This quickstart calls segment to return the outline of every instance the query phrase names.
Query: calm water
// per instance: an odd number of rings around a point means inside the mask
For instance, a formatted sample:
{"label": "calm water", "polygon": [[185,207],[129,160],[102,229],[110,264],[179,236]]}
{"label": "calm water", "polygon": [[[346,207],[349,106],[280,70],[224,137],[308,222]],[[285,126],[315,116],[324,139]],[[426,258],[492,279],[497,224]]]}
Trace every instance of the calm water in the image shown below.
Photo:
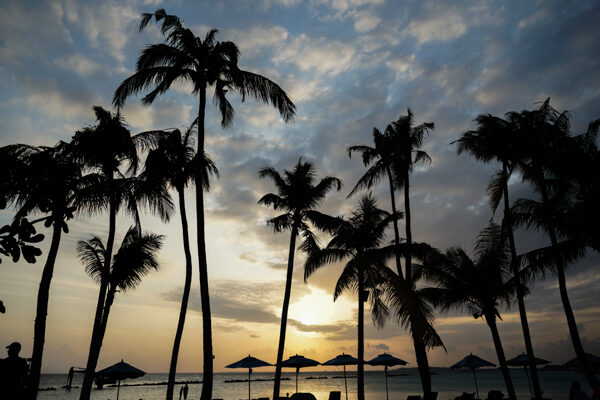
{"label": "calm water", "polygon": [[[313,393],[318,400],[327,400],[330,391],[338,390],[342,391],[342,400],[345,400],[343,375],[341,367],[330,372],[315,372],[308,369],[300,372],[299,379],[299,391]],[[442,368],[434,368],[433,385],[434,390],[439,392],[438,400],[450,400],[463,392],[475,392],[473,374],[469,371],[458,371]],[[576,380],[582,383],[583,388],[588,389],[584,376],[576,372],[566,371],[543,371],[539,371],[545,398],[557,400],[568,399],[568,393],[571,381]],[[248,382],[232,383],[225,383],[224,380],[239,379],[247,379],[247,373],[215,373],[213,398],[221,398],[225,400],[244,400],[248,398]],[[388,381],[391,400],[406,399],[407,395],[421,393],[421,388],[417,370],[408,368],[398,371],[409,375],[403,376],[389,376]],[[78,399],[79,389],[68,391],[59,388],[66,384],[67,374],[42,375],[40,387],[56,387],[56,391],[42,391],[37,398],[41,400],[60,399]],[[121,387],[120,400],[161,400],[165,398],[166,385],[157,386]],[[368,400],[386,400],[384,371],[366,371],[365,376],[365,395]],[[500,371],[487,369],[478,371],[477,375],[480,395],[484,399],[489,390],[498,389],[506,394]],[[530,398],[526,375],[522,369],[512,369],[511,372],[519,400]],[[271,397],[273,382],[254,382],[250,385],[252,398]],[[104,390],[92,390],[92,400],[116,399],[117,388],[107,387]],[[295,373],[284,372],[282,376],[291,378],[281,383],[281,394],[293,394],[295,390]],[[167,374],[148,374],[141,378],[126,381],[126,383],[141,383],[162,382],[167,380]],[[201,384],[189,384],[188,399],[199,399],[201,391]],[[348,379],[348,400],[356,400],[356,379]],[[178,374],[177,380],[202,380],[202,374]],[[251,379],[273,379],[273,373],[254,372]],[[81,387],[82,376],[76,373],[73,385]],[[174,398],[178,398],[180,385],[176,385]],[[327,379],[305,379],[308,377],[327,377]]]}

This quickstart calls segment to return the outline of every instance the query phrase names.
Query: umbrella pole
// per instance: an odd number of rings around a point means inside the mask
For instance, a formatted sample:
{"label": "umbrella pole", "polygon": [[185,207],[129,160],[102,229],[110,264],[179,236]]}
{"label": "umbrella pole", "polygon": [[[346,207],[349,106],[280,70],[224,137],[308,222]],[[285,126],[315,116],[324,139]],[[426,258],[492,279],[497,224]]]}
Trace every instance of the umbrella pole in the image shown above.
{"label": "umbrella pole", "polygon": [[252,370],[253,369],[249,368],[248,375],[248,400],[252,399],[251,398],[251,393],[250,382]]}
{"label": "umbrella pole", "polygon": [[345,389],[346,396],[346,400],[348,400],[347,384],[346,375],[346,370],[345,365],[343,365],[344,373]]}
{"label": "umbrella pole", "polygon": [[526,376],[527,378],[530,391],[530,394],[533,399],[533,392],[531,383],[529,375],[527,366],[524,366],[525,372],[526,372]]}
{"label": "umbrella pole", "polygon": [[118,386],[117,395],[116,399],[118,400],[119,398],[120,384],[120,380],[118,380]]}
{"label": "umbrella pole", "polygon": [[475,385],[476,389],[477,399],[479,399],[478,387],[477,382],[476,372],[475,369],[472,369],[474,376]]}
{"label": "umbrella pole", "polygon": [[296,393],[298,393],[298,381],[299,369],[297,366],[296,371]]}
{"label": "umbrella pole", "polygon": [[388,365],[384,366],[385,377],[386,389],[386,400],[389,400],[388,387],[388,373],[387,375]]}

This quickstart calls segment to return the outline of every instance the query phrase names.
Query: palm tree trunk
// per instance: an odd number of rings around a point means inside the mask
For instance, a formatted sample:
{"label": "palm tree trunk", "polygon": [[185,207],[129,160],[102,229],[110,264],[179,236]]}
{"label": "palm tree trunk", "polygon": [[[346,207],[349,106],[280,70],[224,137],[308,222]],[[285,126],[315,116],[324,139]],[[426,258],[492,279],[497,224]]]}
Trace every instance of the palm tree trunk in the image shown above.
{"label": "palm tree trunk", "polygon": [[364,297],[364,278],[362,270],[359,265],[358,278],[358,345],[357,384],[357,400],[365,400],[364,389]]}
{"label": "palm tree trunk", "polygon": [[[108,281],[104,276],[101,281],[92,331],[91,340],[82,387],[80,394],[79,400],[88,400],[90,399],[94,376],[99,356],[100,348],[98,341],[102,322],[104,305],[106,300],[106,295],[108,287]],[[107,275],[110,268],[116,228],[116,207],[114,199],[111,198],[109,209],[109,228],[106,251],[106,257],[104,265],[105,276]]]}
{"label": "palm tree trunk", "polygon": [[501,371],[504,379],[507,391],[508,396],[510,400],[516,400],[516,396],[515,391],[511,377],[508,369],[504,352],[500,337],[497,326],[495,316],[493,312],[489,313],[486,313],[485,318],[488,325],[491,331],[496,352]]}
{"label": "palm tree trunk", "polygon": [[[398,274],[402,281],[404,278],[401,267],[400,255],[399,246],[399,233],[398,222],[396,218],[393,221],[394,232],[395,254],[395,258]],[[391,172],[388,166],[386,170],[388,177],[390,189],[392,213],[395,215],[397,212],[395,200],[395,194]]]}
{"label": "palm tree trunk", "polygon": [[38,292],[36,312],[36,318],[34,324],[34,339],[31,366],[27,386],[27,398],[31,400],[35,400],[38,392],[45,338],[47,312],[48,310],[49,293],[55,262],[59,247],[62,229],[61,224],[62,221],[55,221],[53,225],[53,234],[51,244],[42,274]]}
{"label": "palm tree trunk", "polygon": [[288,311],[291,294],[291,288],[293,272],[295,248],[295,244],[298,230],[295,224],[294,224],[291,232],[289,250],[287,271],[286,278],[286,283],[282,310],[280,330],[279,341],[277,356],[273,394],[273,400],[278,400],[279,398],[281,373],[281,364],[283,360],[283,354],[285,345],[285,341]]}
{"label": "palm tree trunk", "polygon": [[[590,386],[594,389],[594,393],[600,392],[600,382],[596,377],[592,368],[588,362],[585,352],[582,345],[575,318],[568,295],[566,283],[566,279],[563,262],[559,259],[557,262],[557,274],[559,286],[559,290],[573,346],[576,354],[580,362],[582,370]],[[550,225],[548,228],[548,232],[551,242],[552,247],[556,247],[558,243],[554,226]],[[549,203],[547,189],[545,183],[541,184],[541,191],[544,207]]]}
{"label": "palm tree trunk", "polygon": [[[206,252],[205,237],[205,228],[203,186],[202,180],[200,174],[196,174],[195,181],[196,206],[197,224],[197,240],[200,292],[203,328],[203,383],[201,395],[201,400],[212,400],[213,375],[213,356],[212,335],[211,314],[209,294]],[[198,142],[197,157],[204,157],[204,126],[206,98],[206,87],[205,85],[200,88],[200,99],[198,113]]]}
{"label": "palm tree trunk", "polygon": [[176,373],[179,350],[185,322],[188,303],[191,285],[192,271],[192,263],[189,239],[188,226],[185,206],[184,191],[183,187],[178,187],[179,206],[181,218],[184,251],[185,257],[185,270],[186,272],[182,299],[178,324],[174,341],[170,366],[167,387],[166,400],[172,400],[173,396]]}
{"label": "palm tree trunk", "polygon": [[431,385],[431,374],[428,362],[426,348],[421,337],[413,332],[412,331],[413,342],[415,350],[415,354],[419,372],[420,378],[422,384],[422,388],[424,393],[424,399],[430,399],[432,390]]}
{"label": "palm tree trunk", "polygon": [[[431,395],[431,374],[428,362],[426,347],[421,336],[412,334],[416,358],[418,364],[419,372],[425,399],[429,399]],[[406,281],[412,285],[412,275],[411,271],[412,267],[412,261],[411,246],[412,242],[411,221],[410,201],[409,192],[409,172],[407,168],[404,179],[405,220],[406,238],[407,248],[405,264],[405,271]],[[411,326],[413,322],[411,321]]]}
{"label": "palm tree trunk", "polygon": [[512,224],[512,214],[509,203],[508,190],[508,170],[507,163],[503,161],[504,187],[504,219],[503,223],[508,235],[511,253],[511,267],[514,277],[517,289],[517,299],[520,317],[526,350],[528,358],[534,395],[534,399],[538,400],[542,400],[542,393],[537,372],[537,368],[535,364],[535,359],[526,312],[523,293],[519,278],[519,266],[517,262],[517,256]]}
{"label": "palm tree trunk", "polygon": [[409,174],[407,169],[405,176],[404,189],[405,213],[405,223],[406,235],[407,251],[405,265],[405,274],[407,282],[412,282],[411,270],[412,268],[412,260],[411,247],[412,243],[411,220],[410,202],[409,193]]}

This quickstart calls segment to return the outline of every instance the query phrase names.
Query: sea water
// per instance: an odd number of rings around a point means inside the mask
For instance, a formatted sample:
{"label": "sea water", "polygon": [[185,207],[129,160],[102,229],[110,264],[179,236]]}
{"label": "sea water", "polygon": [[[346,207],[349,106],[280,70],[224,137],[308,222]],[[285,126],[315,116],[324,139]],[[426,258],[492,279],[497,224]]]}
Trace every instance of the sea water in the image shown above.
{"label": "sea water", "polygon": [[[342,367],[332,367],[332,371],[318,372],[305,369],[300,371],[297,390],[314,394],[317,400],[327,400],[331,391],[341,391],[341,399],[346,400]],[[469,370],[453,370],[445,368],[432,368],[432,382],[433,390],[439,392],[438,400],[452,399],[464,392],[475,393],[474,374]],[[584,376],[576,371],[562,371],[538,370],[539,376],[545,399],[567,400],[571,382],[575,380],[581,382],[583,390],[590,391]],[[396,376],[388,376],[389,400],[404,400],[409,395],[417,395],[421,393],[421,388],[418,371],[413,368],[404,368],[389,373]],[[248,382],[224,382],[228,380],[247,380],[247,373],[214,373],[213,398],[228,400],[248,400]],[[76,374],[72,384],[77,387],[70,390],[61,389],[67,382],[67,374],[42,374],[40,388],[53,387],[57,390],[39,392],[38,400],[65,399],[78,399],[83,376]],[[121,386],[119,400],[161,400],[165,398],[166,384],[153,386]],[[500,371],[493,369],[481,369],[476,372],[480,398],[486,398],[488,391],[495,389],[507,394]],[[385,375],[382,371],[365,371],[365,399],[370,400],[386,400]],[[251,398],[272,397],[273,381],[259,381],[263,379],[273,379],[274,372],[257,372],[252,373]],[[523,369],[510,369],[518,399],[530,399],[530,395],[527,377]],[[166,382],[168,376],[164,373],[150,373],[138,379],[125,381],[121,384],[131,385]],[[296,392],[295,372],[283,372],[282,377],[290,379],[281,381],[280,396],[291,395]],[[117,393],[117,387],[106,387],[101,390],[92,389],[91,400],[115,400]],[[354,371],[348,371],[348,400],[356,400],[356,380]],[[189,384],[188,399],[199,399],[202,388],[202,384]],[[202,374],[182,373],[177,375],[177,381],[202,381]],[[178,400],[181,384],[176,384],[173,398]]]}

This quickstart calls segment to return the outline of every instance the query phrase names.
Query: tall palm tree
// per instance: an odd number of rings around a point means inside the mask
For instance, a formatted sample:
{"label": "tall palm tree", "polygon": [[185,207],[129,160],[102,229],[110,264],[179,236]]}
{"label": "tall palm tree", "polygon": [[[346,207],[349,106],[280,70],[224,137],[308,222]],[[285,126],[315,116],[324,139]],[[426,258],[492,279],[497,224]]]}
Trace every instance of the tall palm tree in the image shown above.
{"label": "tall palm tree", "polygon": [[99,331],[98,346],[101,348],[107,325],[108,319],[117,291],[128,292],[134,290],[141,281],[152,269],[158,269],[156,256],[162,245],[163,235],[145,234],[140,231],[138,226],[134,226],[129,229],[124,238],[119,249],[111,259],[110,270],[105,270],[105,261],[108,256],[107,250],[99,237],[93,236],[89,241],[78,241],[78,253],[87,273],[98,283],[108,287],[103,309],[102,318]]}
{"label": "tall palm tree", "polygon": [[[109,271],[111,263],[116,229],[116,218],[120,209],[124,209],[138,219],[137,204],[141,200],[148,204],[152,211],[158,213],[163,221],[167,221],[174,207],[164,192],[157,193],[162,187],[153,187],[154,192],[144,192],[139,190],[139,183],[134,176],[139,166],[138,150],[144,149],[156,142],[160,136],[153,132],[132,136],[120,114],[114,114],[97,105],[94,110],[98,124],[86,127],[76,132],[68,146],[74,157],[90,172],[88,176],[96,182],[88,190],[86,206],[92,213],[98,213],[108,209],[109,217],[108,237],[106,243],[106,257],[104,261],[104,270]],[[86,369],[80,394],[80,400],[89,400],[100,350],[101,328],[102,316],[108,289],[108,280],[100,281],[100,288],[98,296]]]}
{"label": "tall palm tree", "polygon": [[510,279],[511,269],[511,257],[510,248],[500,226],[491,224],[479,234],[474,251],[475,259],[471,259],[467,253],[460,247],[453,247],[447,250],[444,259],[436,265],[425,265],[424,273],[429,282],[435,283],[436,287],[426,289],[429,299],[443,311],[449,311],[450,309],[465,310],[475,318],[483,317],[491,332],[498,360],[509,398],[515,400],[516,396],[512,380],[507,366],[504,352],[497,326],[496,318],[500,318],[499,306],[509,307],[515,296],[515,281]]}
{"label": "tall palm tree", "polygon": [[203,175],[196,181],[201,181],[205,190],[209,190],[209,175],[219,175],[216,167],[206,155],[202,161],[203,165],[196,165],[200,162],[193,147],[193,125],[183,133],[176,129],[170,132],[164,132],[164,137],[160,139],[156,148],[150,151],[147,156],[143,172],[140,177],[146,185],[164,185],[175,190],[177,194],[182,228],[183,246],[185,258],[185,280],[178,323],[174,341],[169,372],[166,399],[172,400],[174,388],[179,350],[185,322],[192,277],[192,260],[190,248],[189,234],[184,194],[186,186],[195,180],[195,174],[199,173]]}
{"label": "tall palm tree", "polygon": [[266,167],[260,170],[259,175],[262,179],[266,177],[273,179],[277,193],[268,193],[259,200],[258,204],[272,207],[276,210],[282,210],[284,213],[267,221],[268,225],[272,226],[275,232],[280,232],[291,229],[285,291],[282,311],[273,394],[273,399],[279,399],[281,373],[281,366],[285,344],[288,311],[290,299],[297,234],[302,234],[305,238],[313,235],[307,223],[311,223],[317,227],[322,226],[326,219],[324,215],[315,209],[331,189],[336,188],[339,192],[343,183],[337,178],[327,176],[316,183],[316,172],[314,166],[308,162],[303,162],[301,157],[293,170],[284,170],[284,178],[273,167]]}
{"label": "tall palm tree", "polygon": [[528,357],[535,400],[542,400],[542,391],[540,386],[524,300],[524,294],[519,283],[520,271],[513,231],[513,217],[510,206],[508,186],[508,181],[520,156],[520,139],[515,130],[514,125],[503,119],[489,114],[481,114],[475,120],[478,126],[476,130],[465,132],[462,137],[453,143],[458,143],[457,151],[459,155],[465,151],[480,161],[487,163],[498,160],[503,166],[493,177],[488,186],[487,190],[494,213],[503,199],[504,212],[502,223],[505,235],[507,235],[511,252],[511,267],[516,284],[517,296],[517,301],[526,351]]}
{"label": "tall palm tree", "polygon": [[[570,177],[561,176],[564,169],[572,168],[566,161],[573,161],[566,151],[574,140],[570,135],[570,117],[568,112],[559,112],[552,107],[548,97],[537,110],[532,111],[512,112],[508,114],[511,122],[524,139],[524,154],[517,165],[524,180],[530,183],[541,196],[541,202],[521,200],[516,205],[519,216],[531,225],[548,233],[553,248],[559,247],[559,237],[558,222],[563,211],[561,206],[569,196],[569,188],[573,186]],[[600,390],[600,384],[587,360],[581,341],[572,307],[568,296],[565,272],[566,262],[558,257],[554,266],[564,310],[574,349],[580,361],[586,378],[594,390]],[[594,144],[599,122],[593,122],[586,133]]]}
{"label": "tall palm tree", "polygon": [[369,195],[361,198],[351,216],[347,220],[342,217],[330,220],[327,224],[333,237],[325,248],[320,249],[312,237],[307,239],[302,247],[308,254],[305,264],[305,281],[318,269],[326,265],[345,262],[344,268],[336,284],[334,292],[334,302],[346,289],[357,293],[358,303],[358,328],[357,337],[358,341],[357,396],[358,400],[364,400],[364,303],[368,294],[367,290],[371,291],[371,300],[375,310],[372,314],[374,321],[378,326],[382,326],[389,312],[386,306],[381,301],[378,288],[383,282],[379,271],[386,266],[387,254],[381,248],[385,240],[385,231],[394,218],[387,212],[378,208],[375,199]]}
{"label": "tall palm tree", "polygon": [[[414,295],[418,293],[414,288],[412,277],[412,266],[413,244],[411,224],[410,189],[410,176],[416,163],[427,164],[431,162],[429,155],[421,149],[425,135],[434,129],[434,122],[426,122],[415,126],[413,112],[407,108],[407,114],[400,117],[386,128],[386,134],[390,139],[394,154],[392,168],[394,172],[395,186],[399,188],[404,188],[404,209],[406,241],[405,264],[405,272],[406,286],[410,289],[407,293]],[[421,380],[425,398],[431,397],[431,376],[426,349],[426,338],[412,335]],[[415,326],[424,325],[417,320],[410,323]],[[414,333],[420,331],[413,328],[410,332]],[[417,314],[411,314],[415,319]],[[424,328],[423,332],[428,332]]]}
{"label": "tall palm tree", "polygon": [[[277,108],[285,121],[291,121],[295,115],[295,106],[286,93],[274,82],[258,74],[242,70],[238,66],[239,51],[236,45],[230,41],[220,42],[216,40],[217,29],[211,29],[203,39],[195,35],[190,29],[185,27],[177,16],[167,14],[164,9],[159,9],[154,13],[143,13],[139,31],[144,29],[153,18],[158,23],[162,21],[161,29],[166,42],[145,47],[138,59],[135,73],[121,83],[115,92],[113,102],[120,108],[130,95],[139,93],[146,89],[153,89],[141,100],[146,104],[151,104],[158,95],[167,92],[174,82],[191,83],[194,88],[192,94],[198,96],[199,100],[197,123],[198,135],[196,154],[204,154],[206,91],[209,86],[214,87],[214,101],[222,115],[221,126],[226,127],[232,124],[234,111],[226,96],[228,91],[238,92],[243,101],[247,96],[272,105]],[[201,399],[208,400],[212,397],[213,365],[211,315],[210,309],[204,226],[204,200],[201,182],[196,182],[196,212],[197,242],[203,326],[203,383]]]}
{"label": "tall palm tree", "polygon": [[[347,151],[350,158],[353,152],[361,152],[363,164],[369,169],[365,173],[359,180],[348,196],[349,197],[355,193],[360,188],[365,188],[370,189],[385,176],[387,176],[389,185],[392,213],[397,214],[394,183],[399,181],[394,175],[395,170],[392,169],[394,157],[394,148],[387,130],[385,135],[378,128],[373,128],[373,135],[374,147],[363,145],[349,146]],[[400,247],[400,238],[397,220],[393,220],[394,238],[396,248],[395,255],[396,268],[398,274],[401,278],[405,278],[401,268],[399,245]]]}
{"label": "tall palm tree", "polygon": [[11,185],[5,187],[4,194],[9,203],[18,208],[14,219],[19,220],[32,213],[40,213],[44,215],[41,219],[46,227],[52,227],[52,236],[38,291],[32,358],[27,386],[27,398],[36,400],[39,383],[44,347],[50,287],[62,233],[68,233],[68,221],[81,206],[78,197],[86,184],[80,165],[74,161],[64,143],[61,142],[54,147],[33,147],[25,145],[14,145],[2,148],[1,153],[9,153],[18,167]]}

